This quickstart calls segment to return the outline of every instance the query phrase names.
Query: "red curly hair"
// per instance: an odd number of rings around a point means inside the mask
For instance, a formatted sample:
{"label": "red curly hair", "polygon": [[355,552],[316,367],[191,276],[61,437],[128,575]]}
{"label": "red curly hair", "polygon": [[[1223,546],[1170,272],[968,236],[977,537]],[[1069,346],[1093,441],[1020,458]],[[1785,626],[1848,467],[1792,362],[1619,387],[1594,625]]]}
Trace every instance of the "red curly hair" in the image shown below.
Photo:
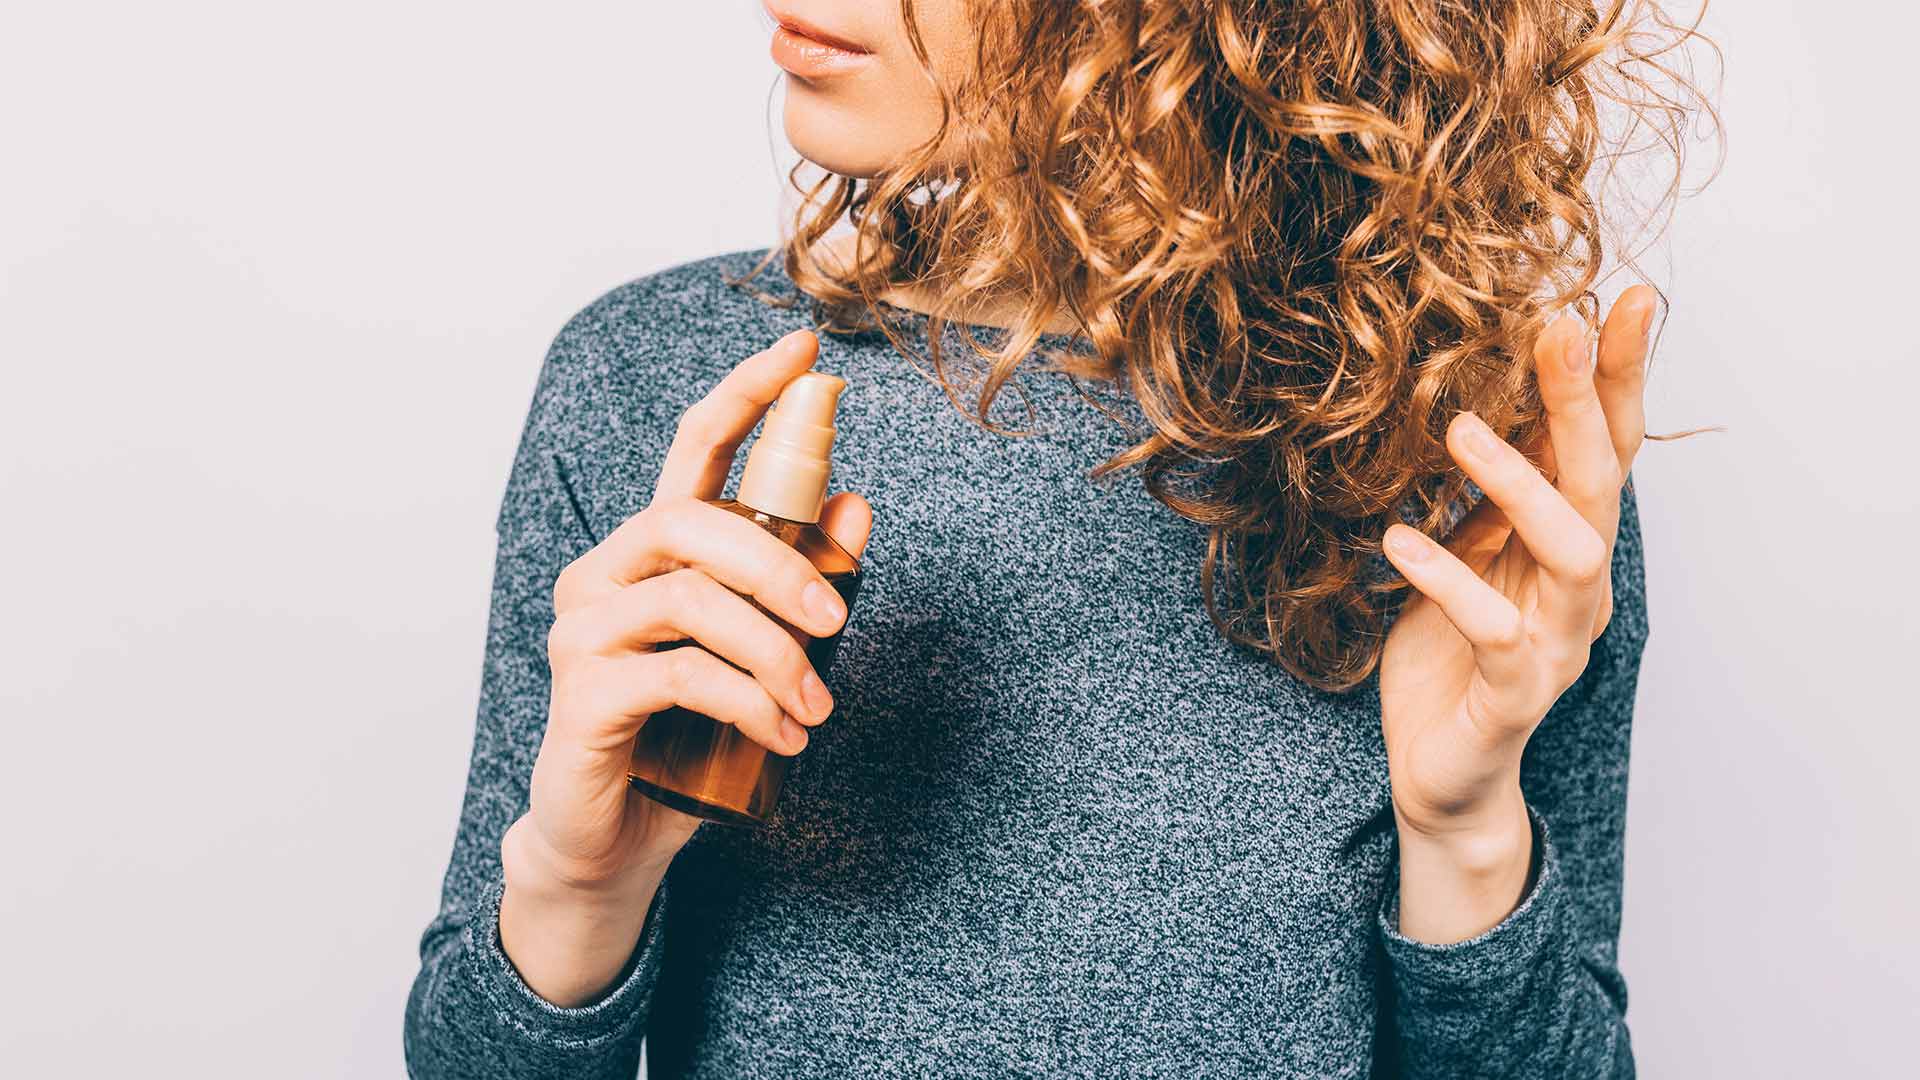
{"label": "red curly hair", "polygon": [[[1059,312],[1071,317],[1086,348],[1045,353],[1072,376],[1116,381],[1137,401],[1154,431],[1092,472],[1093,477],[1138,464],[1149,492],[1177,513],[1211,529],[1200,581],[1209,615],[1227,637],[1265,652],[1310,686],[1344,691],[1369,677],[1381,656],[1385,623],[1409,586],[1394,573],[1370,573],[1386,524],[1411,506],[1410,522],[1435,535],[1452,523],[1468,483],[1443,447],[1447,420],[1470,409],[1518,446],[1542,436],[1545,418],[1526,357],[1551,314],[1588,305],[1608,256],[1632,263],[1603,217],[1593,181],[1648,150],[1674,166],[1660,208],[1677,194],[1689,124],[1713,111],[1688,75],[1686,46],[1700,35],[1643,0],[1464,0],[1443,6],[1421,0],[976,0],[977,45],[967,79],[945,90],[941,129],[908,160],[875,179],[794,177],[804,197],[783,257],[790,277],[824,309],[829,328],[881,328],[915,362],[922,347],[949,399],[962,406],[940,346],[942,328],[985,300],[1013,304],[1019,313],[1000,347],[971,344],[983,368],[975,422],[1012,435],[986,419],[993,399]],[[939,300],[922,341],[906,341],[884,316],[883,295],[902,287]],[[852,259],[823,260],[819,242],[844,221],[855,230]],[[910,38],[926,65],[910,0],[901,0]]]}

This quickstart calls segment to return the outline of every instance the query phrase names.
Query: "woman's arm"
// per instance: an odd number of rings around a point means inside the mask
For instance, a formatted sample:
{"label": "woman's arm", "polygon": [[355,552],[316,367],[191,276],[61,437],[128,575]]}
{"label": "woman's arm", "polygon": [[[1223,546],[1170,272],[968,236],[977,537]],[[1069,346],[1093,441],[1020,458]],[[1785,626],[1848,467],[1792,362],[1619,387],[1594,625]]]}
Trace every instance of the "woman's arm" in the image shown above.
{"label": "woman's arm", "polygon": [[[1418,931],[1406,921],[1409,888],[1404,873],[1388,889],[1378,917],[1392,981],[1390,1066],[1382,1075],[1409,1077],[1632,1077],[1634,1064],[1625,1014],[1628,993],[1616,959],[1620,924],[1629,743],[1638,677],[1647,630],[1641,534],[1632,487],[1623,492],[1620,535],[1612,564],[1615,611],[1580,680],[1556,702],[1529,741],[1520,767],[1529,838],[1524,863],[1536,876],[1484,930],[1455,935]],[[1403,831],[1401,866],[1408,864]]]}
{"label": "woman's arm", "polygon": [[1542,334],[1534,348],[1536,382],[1548,416],[1548,439],[1535,462],[1468,413],[1453,419],[1447,448],[1486,497],[1444,546],[1399,523],[1384,537],[1386,554],[1417,591],[1395,619],[1381,663],[1381,702],[1398,839],[1398,873],[1380,920],[1393,977],[1396,1072],[1410,1076],[1558,1077],[1632,1075],[1633,1065],[1624,1022],[1625,990],[1613,962],[1618,929],[1620,856],[1631,710],[1645,630],[1643,574],[1636,507],[1625,479],[1644,435],[1644,363],[1656,296],[1642,286],[1620,298],[1601,333],[1598,361],[1577,320],[1564,319]]}
{"label": "woman's arm", "polygon": [[554,585],[562,569],[591,545],[577,522],[552,461],[568,382],[562,359],[571,324],[547,356],[510,475],[497,526],[498,542],[476,727],[464,800],[438,912],[421,940],[421,964],[406,1009],[404,1040],[409,1074],[420,1078],[502,1076],[633,1077],[637,1072],[645,1015],[658,967],[661,896],[649,897],[637,947],[619,953],[609,989],[578,1008],[562,1008],[533,991],[501,944],[502,840],[528,807],[530,769],[545,732],[550,693],[547,635],[553,620]]}
{"label": "woman's arm", "polygon": [[[841,629],[847,609],[808,558],[736,514],[713,505],[738,448],[782,389],[818,356],[814,335],[798,331],[737,365],[682,415],[648,505],[596,544],[559,476],[553,448],[581,437],[568,419],[594,416],[604,374],[574,358],[607,353],[604,341],[580,341],[599,325],[592,307],[565,328],[546,359],[497,524],[499,543],[479,717],[462,821],[437,918],[422,941],[422,967],[408,1005],[406,1043],[410,1068],[419,1076],[633,1076],[658,966],[666,869],[699,820],[641,796],[627,782],[634,737],[651,715],[677,705],[720,719],[775,753],[797,754],[832,705],[805,690],[815,672],[803,648],[777,619],[821,637]],[[861,497],[845,491],[826,501],[820,524],[856,555],[866,544],[872,512]]]}

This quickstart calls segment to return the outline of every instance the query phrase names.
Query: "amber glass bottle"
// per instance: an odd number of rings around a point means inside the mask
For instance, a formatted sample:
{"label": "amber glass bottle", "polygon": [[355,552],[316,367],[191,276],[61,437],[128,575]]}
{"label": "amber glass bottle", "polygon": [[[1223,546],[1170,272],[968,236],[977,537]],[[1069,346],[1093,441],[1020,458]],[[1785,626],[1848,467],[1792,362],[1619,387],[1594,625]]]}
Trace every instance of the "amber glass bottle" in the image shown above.
{"label": "amber glass bottle", "polygon": [[[809,371],[794,378],[782,391],[749,454],[735,498],[714,500],[715,505],[749,519],[808,558],[840,595],[850,614],[862,580],[858,561],[818,526],[830,469],[829,454],[835,435],[834,412],[846,382],[833,375]],[[647,796],[682,812],[727,824],[764,825],[772,812],[793,758],[767,750],[732,726],[678,706],[650,716],[636,737],[628,781]],[[802,645],[815,671],[825,678],[845,624],[831,636],[817,639],[768,613]],[[669,649],[691,643],[683,641],[658,646]]]}

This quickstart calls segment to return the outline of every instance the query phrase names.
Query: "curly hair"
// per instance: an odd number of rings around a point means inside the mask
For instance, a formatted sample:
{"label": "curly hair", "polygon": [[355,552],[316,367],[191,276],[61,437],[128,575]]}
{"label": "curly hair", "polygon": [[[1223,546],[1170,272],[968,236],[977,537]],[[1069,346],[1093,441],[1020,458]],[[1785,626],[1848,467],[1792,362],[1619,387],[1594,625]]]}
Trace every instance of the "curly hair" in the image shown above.
{"label": "curly hair", "polygon": [[[1675,165],[1659,206],[1671,207],[1693,117],[1713,114],[1683,61],[1699,23],[1678,24],[1652,2],[1571,0],[1298,0],[974,0],[978,38],[968,78],[944,91],[941,129],[907,161],[872,179],[792,177],[803,198],[783,255],[790,278],[820,306],[827,329],[881,329],[916,363],[924,346],[935,377],[965,413],[941,350],[942,329],[983,299],[1012,304],[1020,314],[997,347],[966,338],[983,367],[974,422],[1013,435],[987,418],[994,397],[1060,312],[1078,324],[1076,348],[1038,350],[1074,379],[1112,380],[1132,394],[1153,432],[1093,470],[1093,478],[1137,464],[1153,497],[1210,532],[1200,579],[1208,614],[1227,638],[1266,653],[1311,687],[1349,690],[1376,669],[1390,617],[1410,587],[1380,559],[1380,538],[1394,514],[1434,535],[1450,527],[1468,483],[1443,446],[1447,420],[1469,408],[1518,446],[1542,436],[1546,417],[1525,356],[1553,313],[1589,309],[1607,257],[1629,263],[1590,183],[1649,148]],[[908,341],[886,317],[883,295],[903,284],[938,300],[923,341]],[[816,245],[846,222],[854,231],[852,259],[822,260]],[[931,72],[910,0],[901,0],[910,40]]]}

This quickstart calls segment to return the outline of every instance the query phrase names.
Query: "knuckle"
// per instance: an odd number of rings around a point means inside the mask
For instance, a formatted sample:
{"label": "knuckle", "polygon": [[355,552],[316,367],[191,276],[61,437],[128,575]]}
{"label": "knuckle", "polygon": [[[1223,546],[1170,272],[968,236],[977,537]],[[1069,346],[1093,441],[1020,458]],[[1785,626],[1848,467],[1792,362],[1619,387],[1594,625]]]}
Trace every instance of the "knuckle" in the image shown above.
{"label": "knuckle", "polygon": [[680,561],[694,547],[697,534],[695,515],[703,504],[692,496],[681,495],[670,497],[650,507],[646,512],[650,514],[646,535],[651,549]]}
{"label": "knuckle", "polygon": [[[681,511],[678,497],[657,497],[621,527],[631,530],[634,541],[634,556],[640,567],[651,567],[659,556],[671,553]],[[630,570],[628,580],[640,579],[659,573],[657,566],[650,572],[644,569]]]}
{"label": "knuckle", "polygon": [[1606,580],[1608,570],[1606,544],[1599,534],[1589,528],[1578,544],[1570,563],[1570,573],[1575,583],[1582,587],[1596,587]]}
{"label": "knuckle", "polygon": [[665,529],[669,527],[677,511],[681,497],[661,494],[656,496],[643,508],[631,517],[623,526],[632,528],[643,545],[656,545]]}
{"label": "knuckle", "polygon": [[1516,609],[1506,615],[1492,631],[1490,643],[1501,648],[1512,648],[1520,646],[1525,642],[1527,635],[1526,622]]}
{"label": "knuckle", "polygon": [[1576,477],[1570,473],[1568,478],[1571,496],[1587,501],[1603,504],[1610,496],[1615,497],[1624,483],[1624,477],[1620,471],[1618,461],[1613,453],[1607,452],[1605,461],[1597,465],[1591,475],[1581,475]]}
{"label": "knuckle", "polygon": [[1602,576],[1596,563],[1582,557],[1570,566],[1568,574],[1571,584],[1576,588],[1585,590],[1595,587],[1601,582]]}
{"label": "knuckle", "polygon": [[709,396],[697,400],[683,412],[677,426],[677,434],[701,445],[715,445],[720,441],[719,422],[715,414],[716,402]]}
{"label": "knuckle", "polygon": [[684,646],[656,651],[657,672],[664,689],[677,699],[683,698],[693,681],[692,664],[690,658],[693,647]]}
{"label": "knuckle", "polygon": [[556,577],[552,591],[553,608],[557,615],[571,606],[571,600],[577,591],[577,580],[580,575],[579,560],[575,560],[564,567]]}
{"label": "knuckle", "polygon": [[701,601],[705,591],[702,586],[705,575],[696,569],[681,568],[659,576],[656,580],[661,593],[661,600],[670,613],[680,613],[694,609]]}
{"label": "knuckle", "polygon": [[641,536],[644,543],[656,540],[662,529],[670,526],[675,518],[682,512],[682,504],[686,496],[662,493],[657,495],[630,519],[628,524],[632,525]]}
{"label": "knuckle", "polygon": [[781,664],[789,674],[792,684],[797,688],[814,669],[811,659],[804,648],[789,634],[783,631],[775,630],[780,642],[782,653]]}
{"label": "knuckle", "polygon": [[556,671],[552,683],[550,699],[549,727],[558,736],[564,739],[573,738],[587,719],[600,714],[605,691],[591,676],[589,669],[583,667],[565,671]]}
{"label": "knuckle", "polygon": [[554,580],[552,590],[555,614],[558,615],[589,606],[612,586],[617,586],[620,582],[610,581],[601,544],[596,546],[564,566]]}
{"label": "knuckle", "polygon": [[781,731],[781,722],[787,711],[770,696],[763,693],[758,695],[753,708],[756,720],[765,726],[765,730],[776,732]]}
{"label": "knuckle", "polygon": [[578,620],[568,615],[561,615],[554,620],[548,631],[547,638],[547,650],[551,665],[557,668],[578,654],[580,650]]}
{"label": "knuckle", "polygon": [[676,698],[684,699],[697,686],[707,670],[707,666],[704,662],[707,654],[696,646],[686,645],[666,651],[665,677],[669,688]]}
{"label": "knuckle", "polygon": [[676,424],[676,429],[680,434],[689,435],[697,433],[703,421],[707,406],[707,399],[702,397],[691,404],[682,412]]}
{"label": "knuckle", "polygon": [[556,727],[563,723],[567,710],[562,708],[563,704],[570,702],[576,697],[575,674],[569,669],[554,668],[551,673],[549,690],[550,708],[549,727]]}
{"label": "knuckle", "polygon": [[[814,669],[806,653],[789,639],[789,644],[781,661],[783,689],[790,699],[806,703],[807,699],[802,688],[809,674],[813,673]],[[781,637],[789,637],[782,632]]]}
{"label": "knuckle", "polygon": [[1577,681],[1587,668],[1591,655],[1590,643],[1582,640],[1574,640],[1557,647],[1552,652],[1550,666],[1559,690],[1563,691]]}
{"label": "knuckle", "polygon": [[754,606],[739,594],[703,569],[689,568],[682,583],[679,610],[692,619],[696,619],[705,625],[704,633],[738,636],[743,608],[750,613]]}
{"label": "knuckle", "polygon": [[1566,419],[1574,421],[1577,429],[1583,429],[1595,422],[1604,423],[1604,410],[1599,398],[1595,383],[1583,378],[1573,385],[1562,389],[1565,396],[1558,402],[1558,408],[1553,410]]}

